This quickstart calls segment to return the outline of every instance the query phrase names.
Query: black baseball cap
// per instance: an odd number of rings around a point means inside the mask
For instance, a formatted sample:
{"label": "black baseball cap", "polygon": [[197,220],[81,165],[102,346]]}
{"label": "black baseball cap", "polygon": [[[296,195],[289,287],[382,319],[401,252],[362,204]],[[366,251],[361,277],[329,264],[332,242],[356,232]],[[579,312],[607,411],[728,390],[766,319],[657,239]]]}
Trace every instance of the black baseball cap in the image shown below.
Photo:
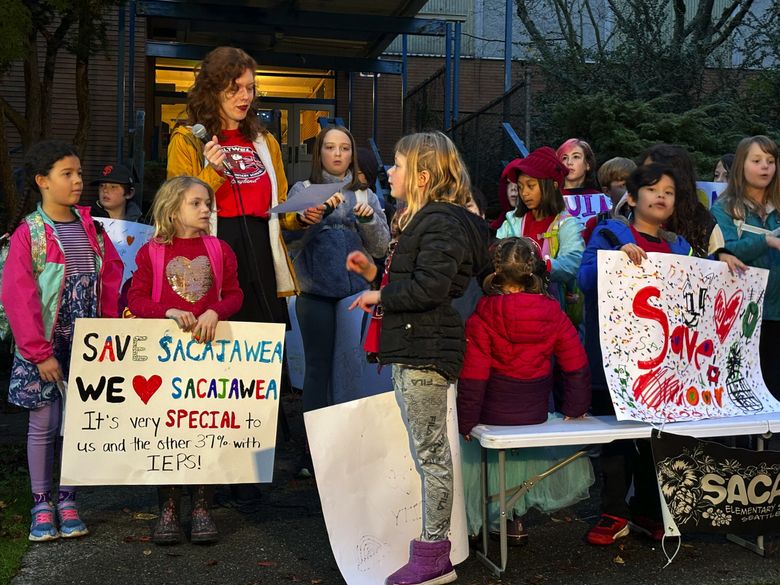
{"label": "black baseball cap", "polygon": [[114,164],[116,165],[107,165],[102,169],[100,177],[92,181],[89,185],[98,185],[104,183],[112,183],[133,186],[134,182],[131,171],[125,165]]}

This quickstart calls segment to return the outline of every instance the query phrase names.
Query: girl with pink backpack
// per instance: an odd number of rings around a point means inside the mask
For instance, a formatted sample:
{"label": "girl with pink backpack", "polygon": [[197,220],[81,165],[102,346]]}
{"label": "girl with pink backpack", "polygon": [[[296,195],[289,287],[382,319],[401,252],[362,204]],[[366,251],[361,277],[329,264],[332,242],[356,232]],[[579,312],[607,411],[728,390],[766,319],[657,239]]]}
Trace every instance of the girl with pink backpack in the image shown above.
{"label": "girl with pink backpack", "polygon": [[[155,231],[154,238],[140,249],[136,257],[137,267],[128,296],[128,305],[133,316],[143,318],[171,318],[196,341],[205,343],[213,340],[218,322],[229,318],[241,309],[243,294],[238,282],[236,256],[228,244],[208,234],[213,189],[195,177],[179,176],[165,182],[157,192],[152,209]],[[160,515],[151,540],[157,544],[176,544],[183,539],[179,520],[180,486],[159,487]],[[192,486],[192,527],[190,540],[194,543],[209,543],[217,540],[218,531],[209,513],[211,494],[207,486]]]}

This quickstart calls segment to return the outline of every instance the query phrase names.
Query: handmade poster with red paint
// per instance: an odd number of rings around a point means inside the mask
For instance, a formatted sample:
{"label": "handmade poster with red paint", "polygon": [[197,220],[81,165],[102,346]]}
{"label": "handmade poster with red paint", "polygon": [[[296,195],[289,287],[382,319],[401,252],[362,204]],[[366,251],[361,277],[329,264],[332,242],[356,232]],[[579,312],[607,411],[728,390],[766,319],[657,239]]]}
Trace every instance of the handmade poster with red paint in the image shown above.
{"label": "handmade poster with red paint", "polygon": [[202,344],[180,330],[172,319],[77,319],[75,326],[71,364],[65,398],[62,477],[63,485],[123,485],[220,484],[268,482],[272,481],[284,332],[284,324],[219,322],[214,341]]}
{"label": "handmade poster with red paint", "polygon": [[769,271],[752,268],[741,276],[731,275],[725,263],[672,254],[650,253],[640,266],[633,265],[624,252],[598,251],[599,330],[605,372],[617,418],[655,422],[734,416],[780,411],[780,404],[769,393],[762,379],[758,349],[763,301]]}

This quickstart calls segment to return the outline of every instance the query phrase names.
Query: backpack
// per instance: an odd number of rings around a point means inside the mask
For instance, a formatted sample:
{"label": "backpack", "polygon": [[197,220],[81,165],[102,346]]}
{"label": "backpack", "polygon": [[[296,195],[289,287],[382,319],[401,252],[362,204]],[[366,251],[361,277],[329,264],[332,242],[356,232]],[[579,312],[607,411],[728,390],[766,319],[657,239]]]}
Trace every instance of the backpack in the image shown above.
{"label": "backpack", "polygon": [[[575,278],[574,281],[567,283],[561,285],[563,291],[565,303],[564,311],[574,326],[578,327],[583,320],[584,308],[584,295],[580,289]],[[557,258],[560,245],[558,235],[561,222],[570,214],[563,212],[557,216],[544,236],[543,254],[548,254],[552,258]]]}
{"label": "backpack", "polygon": [[[31,249],[33,273],[36,278],[41,274],[44,268],[46,260],[46,248],[45,227],[40,215],[27,216],[24,220],[28,225],[32,244]],[[5,234],[0,239],[0,289],[2,285],[2,274],[10,249],[10,234]],[[5,309],[0,299],[0,340],[4,341],[11,338],[11,329]]]}

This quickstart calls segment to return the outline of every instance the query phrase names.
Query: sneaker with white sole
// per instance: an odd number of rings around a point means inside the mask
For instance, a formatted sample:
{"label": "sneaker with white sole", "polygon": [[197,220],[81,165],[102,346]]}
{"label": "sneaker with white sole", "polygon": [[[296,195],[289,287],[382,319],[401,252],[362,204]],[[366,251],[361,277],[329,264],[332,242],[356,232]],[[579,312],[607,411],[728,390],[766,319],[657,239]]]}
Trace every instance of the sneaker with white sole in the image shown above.
{"label": "sneaker with white sole", "polygon": [[614,516],[607,514],[602,514],[596,524],[587,534],[586,539],[589,544],[605,546],[613,544],[615,541],[628,535],[630,531],[629,524],[627,519]]}
{"label": "sneaker with white sole", "polygon": [[57,513],[60,527],[60,531],[62,538],[75,538],[87,535],[89,532],[86,526],[79,516],[78,509],[74,501],[65,501],[57,505]]}
{"label": "sneaker with white sole", "polygon": [[35,542],[43,542],[57,539],[60,535],[55,524],[54,515],[54,508],[50,502],[42,502],[32,507],[31,514],[32,518],[28,540]]}

